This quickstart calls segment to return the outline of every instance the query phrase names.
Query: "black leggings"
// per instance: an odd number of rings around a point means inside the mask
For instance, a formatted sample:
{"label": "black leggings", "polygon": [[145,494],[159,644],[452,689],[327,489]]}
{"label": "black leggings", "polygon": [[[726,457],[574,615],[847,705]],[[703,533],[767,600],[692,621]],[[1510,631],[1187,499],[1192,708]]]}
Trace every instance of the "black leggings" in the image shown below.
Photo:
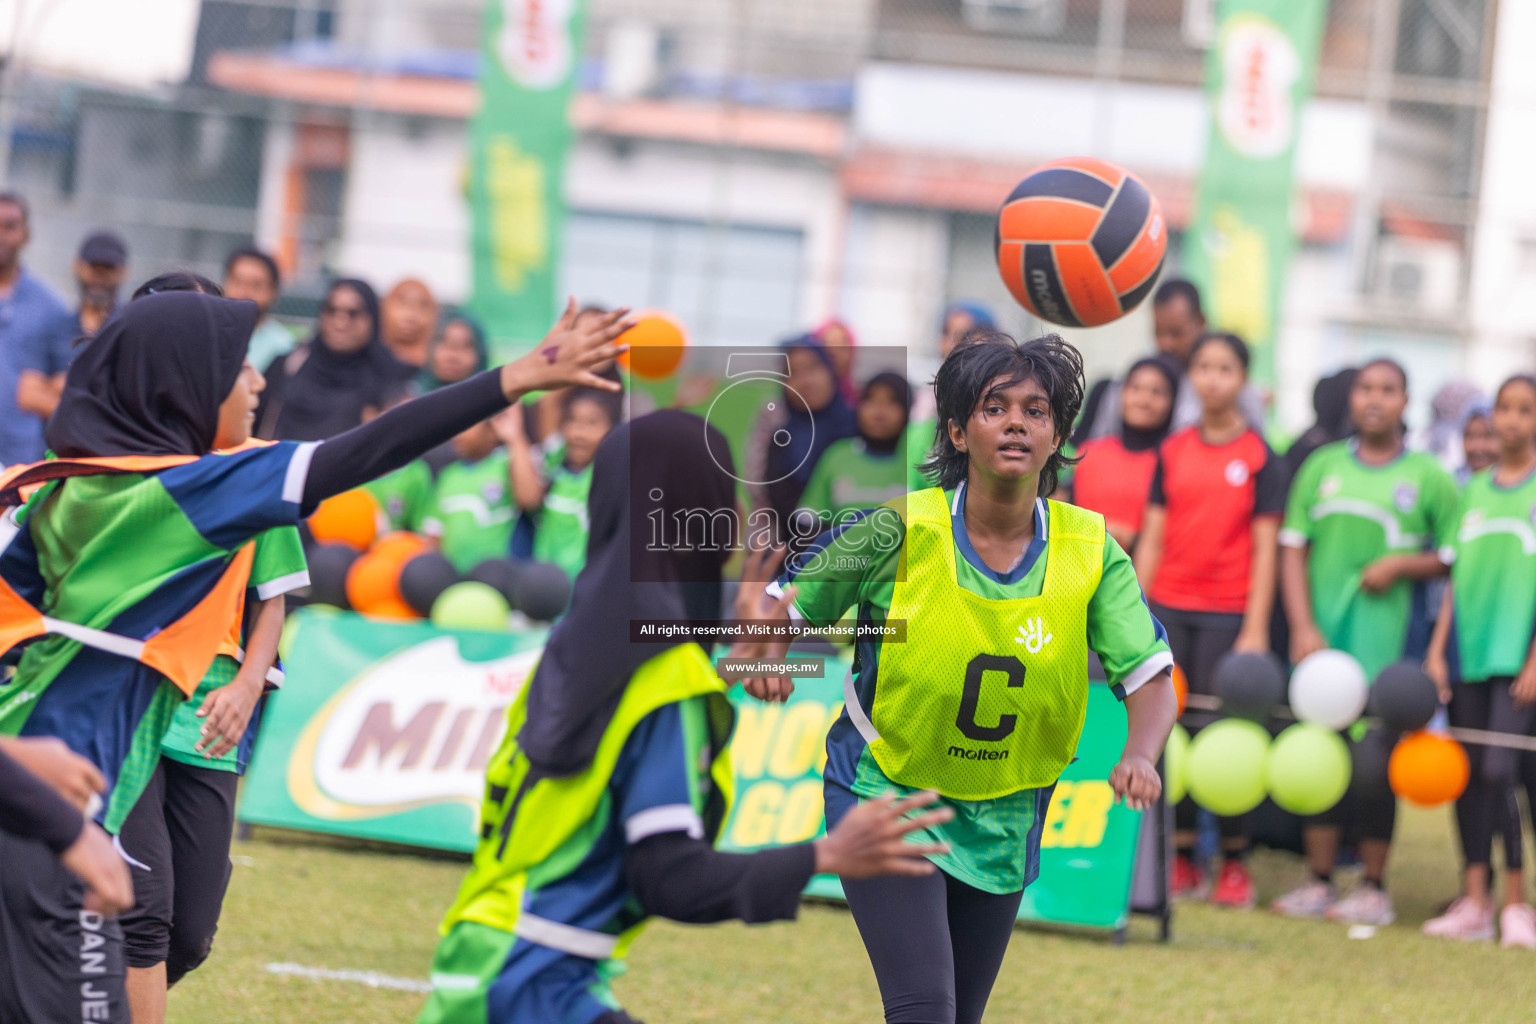
{"label": "black leggings", "polygon": [[886,1024],[976,1024],[980,1021],[1008,945],[1024,891],[1000,894],[984,892],[938,870],[924,877],[887,877],[865,880],[843,880],[844,892],[873,966],[882,998]]}
{"label": "black leggings", "polygon": [[173,985],[209,957],[231,871],[229,855],[234,819],[234,805],[239,779],[236,773],[192,766],[162,757],[147,787],[125,821],[119,839],[132,867],[136,906],[121,917],[128,966],[140,969],[165,963],[168,985]]}
{"label": "black leggings", "polygon": [[[1239,614],[1185,611],[1154,604],[1150,608],[1167,633],[1169,646],[1176,664],[1184,671],[1189,693],[1215,697],[1215,669],[1221,660],[1232,648],[1241,630],[1243,616]],[[1249,820],[1247,815],[1232,817],[1218,817],[1218,824],[1223,840],[1246,843],[1249,833]],[[1175,806],[1175,827],[1179,832],[1193,832],[1197,826],[1198,806],[1187,796]],[[1200,726],[1186,721],[1185,726],[1192,737],[1200,731]]]}
{"label": "black leggings", "polygon": [[[1520,751],[1503,747],[1465,744],[1471,768],[1468,786],[1456,803],[1456,817],[1466,865],[1487,865],[1491,862],[1492,837],[1495,830],[1503,835],[1506,869],[1520,870],[1523,862],[1521,818],[1514,787],[1523,783],[1529,798],[1536,798],[1536,760]],[[1451,726],[1530,735],[1536,720],[1536,707],[1516,705],[1510,694],[1511,677],[1496,677],[1484,683],[1455,683],[1448,711]]]}

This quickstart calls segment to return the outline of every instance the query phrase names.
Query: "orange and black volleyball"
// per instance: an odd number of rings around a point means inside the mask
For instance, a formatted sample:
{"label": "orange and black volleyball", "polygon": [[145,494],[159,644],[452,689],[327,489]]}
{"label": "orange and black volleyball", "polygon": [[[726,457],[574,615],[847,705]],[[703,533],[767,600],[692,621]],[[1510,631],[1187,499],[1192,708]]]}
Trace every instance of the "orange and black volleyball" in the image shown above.
{"label": "orange and black volleyball", "polygon": [[1067,327],[1092,327],[1109,323],[1130,312],[1149,294],[1156,282],[1166,252],[1167,228],[1157,199],[1139,178],[1111,162],[1090,158],[1068,158],[1041,165],[1020,182],[1001,207],[996,226],[996,256],[1002,279],[1015,299],[1036,317]]}

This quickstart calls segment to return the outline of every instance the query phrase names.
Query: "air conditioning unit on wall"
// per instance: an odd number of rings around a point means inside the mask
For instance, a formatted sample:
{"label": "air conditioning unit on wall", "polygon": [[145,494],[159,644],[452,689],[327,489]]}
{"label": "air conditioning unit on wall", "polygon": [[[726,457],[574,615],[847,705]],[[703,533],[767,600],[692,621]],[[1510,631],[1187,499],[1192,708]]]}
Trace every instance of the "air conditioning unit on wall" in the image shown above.
{"label": "air conditioning unit on wall", "polygon": [[1373,302],[1404,312],[1436,316],[1449,316],[1456,314],[1460,301],[1463,253],[1460,246],[1451,241],[1394,237],[1385,237],[1378,242],[1371,291]]}
{"label": "air conditioning unit on wall", "polygon": [[1067,0],[962,0],[962,15],[967,25],[986,32],[1003,32],[1040,37],[1059,36],[1065,27]]}

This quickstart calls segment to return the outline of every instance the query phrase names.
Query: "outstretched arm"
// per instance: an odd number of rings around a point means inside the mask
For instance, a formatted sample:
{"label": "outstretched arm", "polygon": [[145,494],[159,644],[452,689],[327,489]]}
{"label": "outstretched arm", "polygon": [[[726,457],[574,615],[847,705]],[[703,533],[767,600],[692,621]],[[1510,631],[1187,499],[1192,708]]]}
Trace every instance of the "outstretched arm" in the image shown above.
{"label": "outstretched arm", "polygon": [[597,375],[593,369],[627,349],[616,340],[631,325],[622,309],[576,326],[574,300],[537,350],[507,364],[398,407],[361,426],[322,443],[316,448],[305,483],[301,512],[307,516],[327,497],[349,490],[404,465],[471,426],[489,418],[529,392],[576,385],[618,391],[622,385]]}

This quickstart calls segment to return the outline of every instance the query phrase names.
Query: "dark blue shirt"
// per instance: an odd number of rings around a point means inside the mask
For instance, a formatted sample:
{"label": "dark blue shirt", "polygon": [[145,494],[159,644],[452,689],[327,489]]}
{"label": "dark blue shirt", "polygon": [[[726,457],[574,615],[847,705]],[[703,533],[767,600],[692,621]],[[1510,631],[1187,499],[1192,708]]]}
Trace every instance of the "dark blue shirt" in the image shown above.
{"label": "dark blue shirt", "polygon": [[44,421],[36,415],[19,410],[16,400],[21,372],[29,370],[51,376],[66,371],[72,357],[71,343],[79,334],[75,318],[56,294],[38,278],[23,268],[9,296],[0,298],[0,466],[39,461],[44,455]]}

